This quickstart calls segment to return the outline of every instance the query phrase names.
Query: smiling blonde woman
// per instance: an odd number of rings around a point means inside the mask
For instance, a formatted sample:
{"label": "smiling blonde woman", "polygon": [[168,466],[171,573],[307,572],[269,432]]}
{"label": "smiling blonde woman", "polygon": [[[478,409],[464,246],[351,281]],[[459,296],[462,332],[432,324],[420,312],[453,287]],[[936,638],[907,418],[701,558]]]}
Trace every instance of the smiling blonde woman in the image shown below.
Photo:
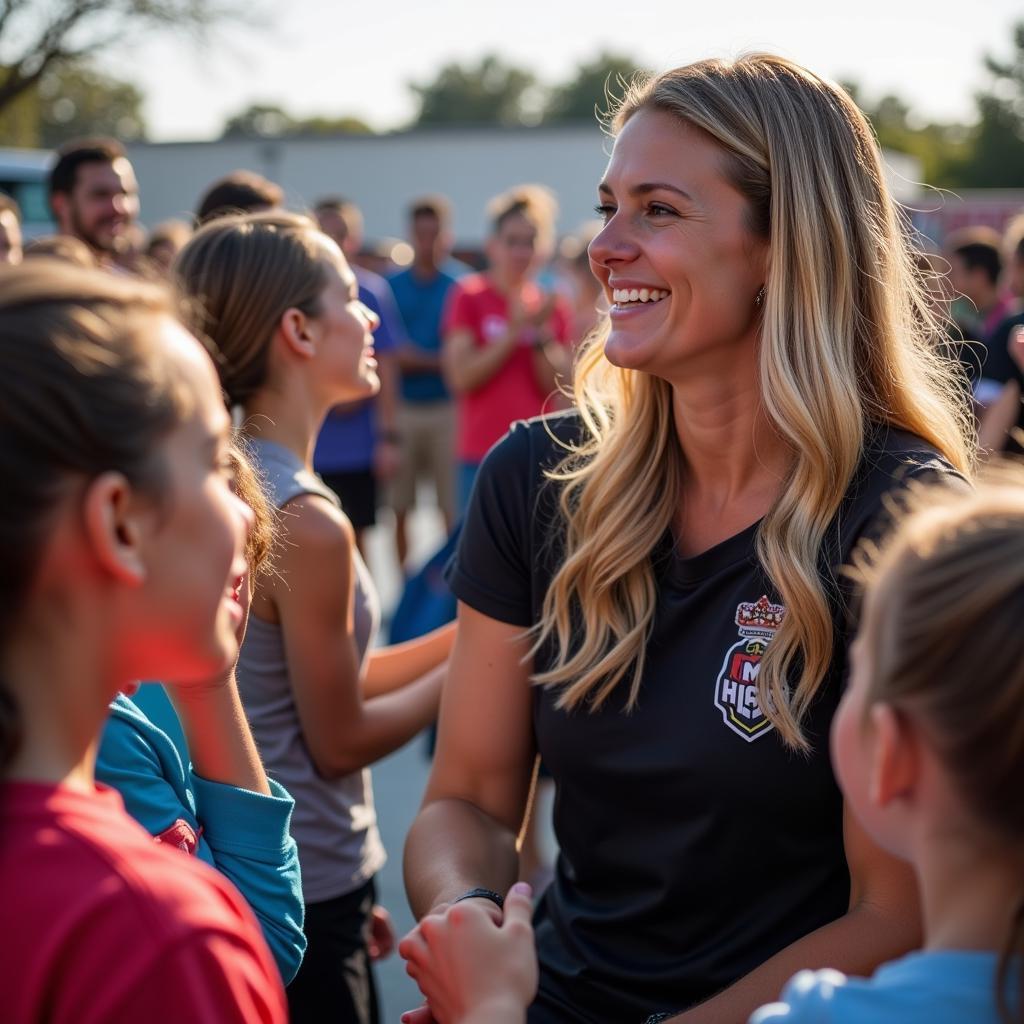
{"label": "smiling blonde woman", "polygon": [[912,878],[847,818],[828,758],[827,736],[846,668],[849,593],[837,573],[855,541],[877,526],[886,493],[910,477],[970,471],[967,425],[952,372],[928,347],[933,324],[869,126],[845,92],[785,59],[756,55],[691,64],[629,89],[614,115],[615,145],[599,194],[604,228],[589,246],[592,266],[612,307],[607,325],[582,353],[576,376],[576,412],[516,426],[484,463],[450,580],[461,605],[434,771],[406,849],[406,881],[413,908],[424,915],[474,889],[499,918],[498,901],[478,891],[505,892],[516,874],[516,839],[538,750],[556,781],[557,876],[536,911],[541,987],[529,1021],[641,1021],[646,1013],[681,1010],[685,1021],[741,1021],[797,968],[826,963],[859,974],[916,943],[919,918]]}

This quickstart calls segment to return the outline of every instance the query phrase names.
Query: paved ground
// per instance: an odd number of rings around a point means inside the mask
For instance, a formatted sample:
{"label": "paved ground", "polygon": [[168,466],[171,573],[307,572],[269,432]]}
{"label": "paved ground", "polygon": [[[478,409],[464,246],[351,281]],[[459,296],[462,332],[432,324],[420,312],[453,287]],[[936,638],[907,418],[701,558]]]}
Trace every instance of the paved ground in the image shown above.
{"label": "paved ground", "polygon": [[[401,875],[402,849],[406,833],[416,813],[426,780],[428,763],[424,754],[425,746],[421,738],[377,765],[373,770],[375,796],[381,832],[390,859],[378,877],[378,899],[391,913],[399,937],[415,924],[406,901]],[[396,1024],[402,1011],[418,1005],[420,1001],[418,989],[405,973],[403,964],[397,954],[378,965],[377,975],[382,1004],[382,1024]]]}
{"label": "paved ground", "polygon": [[[389,860],[378,876],[378,898],[391,914],[400,937],[413,926],[414,920],[406,902],[401,870],[402,849],[406,833],[417,811],[427,779],[429,764],[425,754],[425,742],[422,735],[399,751],[375,765],[373,769],[374,791],[380,829]],[[367,559],[379,591],[386,616],[393,608],[402,589],[394,550],[392,519],[382,512],[381,523],[369,533]],[[418,1005],[420,1001],[418,989],[405,973],[403,963],[396,954],[376,967],[382,1005],[381,1024],[396,1024],[402,1011]],[[438,509],[429,506],[411,516],[411,564],[419,564],[442,543],[444,532]]]}

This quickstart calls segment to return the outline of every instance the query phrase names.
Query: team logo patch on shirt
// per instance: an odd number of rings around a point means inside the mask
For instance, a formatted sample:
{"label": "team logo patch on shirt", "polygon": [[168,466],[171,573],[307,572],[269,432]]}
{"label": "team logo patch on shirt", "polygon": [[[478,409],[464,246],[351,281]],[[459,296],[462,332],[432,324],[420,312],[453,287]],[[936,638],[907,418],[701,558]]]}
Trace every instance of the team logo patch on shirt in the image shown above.
{"label": "team logo patch on shirt", "polygon": [[183,819],[179,818],[170,826],[160,834],[154,837],[156,842],[174,846],[191,855],[195,855],[198,847],[198,838],[197,834],[190,824]]}
{"label": "team logo patch on shirt", "polygon": [[735,618],[740,638],[727,652],[716,683],[715,704],[721,712],[726,726],[749,743],[772,731],[773,726],[762,710],[757,693],[757,680],[762,656],[785,614],[784,606],[772,603],[763,595],[757,602],[739,604]]}
{"label": "team logo patch on shirt", "polygon": [[493,314],[488,314],[482,319],[481,330],[485,343],[489,344],[494,342],[503,335],[507,331],[508,325],[506,318]]}

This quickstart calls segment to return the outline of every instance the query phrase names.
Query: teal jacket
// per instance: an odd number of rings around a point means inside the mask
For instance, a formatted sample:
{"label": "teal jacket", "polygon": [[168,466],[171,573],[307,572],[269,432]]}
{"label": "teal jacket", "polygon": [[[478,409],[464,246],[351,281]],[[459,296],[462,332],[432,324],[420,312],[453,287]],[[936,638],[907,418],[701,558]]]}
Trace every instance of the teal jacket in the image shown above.
{"label": "teal jacket", "polygon": [[111,704],[111,713],[101,739],[95,771],[97,780],[119,791],[129,814],[157,839],[176,845],[216,868],[236,886],[255,914],[286,985],[295,976],[307,944],[302,928],[304,909],[297,849],[289,830],[293,801],[285,789],[270,779],[271,797],[204,779],[192,772],[181,731],[171,704],[159,684],[145,684],[144,704],[157,707],[157,717],[168,729],[159,728],[135,702],[120,693]]}

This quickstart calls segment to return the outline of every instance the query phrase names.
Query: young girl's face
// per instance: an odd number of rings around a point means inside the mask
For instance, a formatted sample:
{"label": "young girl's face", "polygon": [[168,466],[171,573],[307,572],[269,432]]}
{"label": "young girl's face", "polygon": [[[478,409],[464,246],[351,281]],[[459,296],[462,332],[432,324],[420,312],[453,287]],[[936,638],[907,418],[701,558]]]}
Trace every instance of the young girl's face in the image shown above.
{"label": "young girl's face", "polygon": [[176,323],[166,318],[161,327],[163,345],[174,371],[187,383],[192,399],[191,408],[164,442],[162,454],[166,470],[165,492],[155,510],[145,548],[146,574],[139,596],[139,622],[133,642],[144,659],[153,662],[146,675],[179,683],[203,681],[224,672],[237,655],[236,633],[245,612],[239,593],[246,567],[242,550],[252,522],[252,510],[233,492],[230,454],[230,421],[224,406],[213,365],[197,341]]}
{"label": "young girl's face", "polygon": [[380,387],[374,355],[372,332],[380,325],[377,316],[360,301],[357,280],[347,262],[335,245],[326,239],[324,263],[327,276],[327,284],[321,296],[322,313],[311,321],[311,329],[315,331],[320,343],[318,351],[318,373],[330,390],[335,401],[349,401],[373,396]]}

